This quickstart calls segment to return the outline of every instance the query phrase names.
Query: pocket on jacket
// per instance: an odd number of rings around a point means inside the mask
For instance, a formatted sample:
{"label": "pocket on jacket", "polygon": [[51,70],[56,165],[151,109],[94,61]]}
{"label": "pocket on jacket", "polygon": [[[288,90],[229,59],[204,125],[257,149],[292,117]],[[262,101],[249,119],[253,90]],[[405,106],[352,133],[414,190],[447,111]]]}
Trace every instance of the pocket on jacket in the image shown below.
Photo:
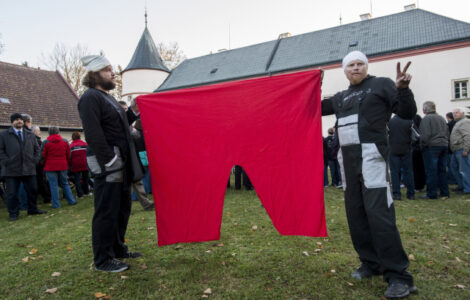
{"label": "pocket on jacket", "polygon": [[97,175],[101,174],[103,172],[97,160],[96,155],[91,155],[93,156],[88,156],[86,157],[87,163],[89,169],[92,174]]}

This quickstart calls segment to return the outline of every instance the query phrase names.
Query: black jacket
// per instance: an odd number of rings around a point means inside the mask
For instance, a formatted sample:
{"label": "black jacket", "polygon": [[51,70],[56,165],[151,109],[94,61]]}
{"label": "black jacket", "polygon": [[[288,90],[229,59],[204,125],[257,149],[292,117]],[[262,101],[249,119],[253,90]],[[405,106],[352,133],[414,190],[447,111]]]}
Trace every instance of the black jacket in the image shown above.
{"label": "black jacket", "polygon": [[40,149],[34,134],[29,131],[25,130],[22,131],[23,135],[23,143],[20,139],[12,127],[8,128],[10,129],[5,130],[0,133],[0,153],[1,175],[5,177],[12,177],[36,175],[36,165],[39,161],[41,156]]}
{"label": "black jacket", "polygon": [[112,160],[115,155],[113,148],[115,145],[119,148],[124,161],[128,159],[130,148],[129,144],[132,143],[129,132],[129,123],[133,123],[137,118],[130,108],[126,113],[119,104],[112,96],[97,89],[89,88],[81,97],[78,104],[78,109],[83,126],[87,142],[89,147],[96,156],[99,163],[103,166]]}
{"label": "black jacket", "polygon": [[407,154],[411,152],[411,128],[413,121],[411,120],[407,120],[403,119],[396,115],[388,122],[389,134],[389,138],[390,150],[391,154],[396,155],[400,155]]}

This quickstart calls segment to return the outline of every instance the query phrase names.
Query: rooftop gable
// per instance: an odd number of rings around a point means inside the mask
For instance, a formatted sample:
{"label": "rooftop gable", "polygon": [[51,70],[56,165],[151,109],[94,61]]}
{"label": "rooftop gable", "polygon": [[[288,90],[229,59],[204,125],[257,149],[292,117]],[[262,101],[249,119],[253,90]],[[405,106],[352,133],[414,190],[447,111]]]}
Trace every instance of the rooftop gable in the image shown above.
{"label": "rooftop gable", "polygon": [[127,67],[123,71],[123,72],[134,69],[152,69],[170,72],[170,70],[164,65],[162,59],[148,30],[146,26],[141,37],[131,60]]}
{"label": "rooftop gable", "polygon": [[26,113],[32,116],[33,120],[33,124],[44,127],[55,126],[62,128],[66,128],[77,129],[82,127],[77,108],[78,97],[62,76],[58,71],[48,71],[2,62],[0,62],[0,98],[7,99],[9,103],[6,101],[0,101],[0,125],[7,126],[11,126],[10,115],[14,113]]}

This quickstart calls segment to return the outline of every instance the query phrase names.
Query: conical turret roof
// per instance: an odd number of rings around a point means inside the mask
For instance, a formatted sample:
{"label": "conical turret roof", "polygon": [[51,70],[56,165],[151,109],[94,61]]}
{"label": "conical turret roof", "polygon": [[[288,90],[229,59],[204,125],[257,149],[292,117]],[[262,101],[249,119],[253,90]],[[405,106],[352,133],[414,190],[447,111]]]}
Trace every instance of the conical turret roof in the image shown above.
{"label": "conical turret roof", "polygon": [[132,58],[130,62],[123,72],[134,69],[152,69],[170,72],[170,71],[163,63],[161,56],[160,56],[153,40],[146,26],[137,46]]}

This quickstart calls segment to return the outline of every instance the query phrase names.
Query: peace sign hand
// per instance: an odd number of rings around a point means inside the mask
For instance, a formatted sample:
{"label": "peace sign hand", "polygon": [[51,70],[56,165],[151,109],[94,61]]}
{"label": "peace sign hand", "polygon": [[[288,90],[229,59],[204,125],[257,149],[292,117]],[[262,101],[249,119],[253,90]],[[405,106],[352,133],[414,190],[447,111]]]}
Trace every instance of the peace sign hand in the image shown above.
{"label": "peace sign hand", "polygon": [[397,68],[396,83],[396,87],[399,88],[406,88],[408,87],[412,77],[410,74],[406,73],[407,70],[411,63],[411,61],[409,61],[404,68],[402,72],[400,62],[397,63]]}

